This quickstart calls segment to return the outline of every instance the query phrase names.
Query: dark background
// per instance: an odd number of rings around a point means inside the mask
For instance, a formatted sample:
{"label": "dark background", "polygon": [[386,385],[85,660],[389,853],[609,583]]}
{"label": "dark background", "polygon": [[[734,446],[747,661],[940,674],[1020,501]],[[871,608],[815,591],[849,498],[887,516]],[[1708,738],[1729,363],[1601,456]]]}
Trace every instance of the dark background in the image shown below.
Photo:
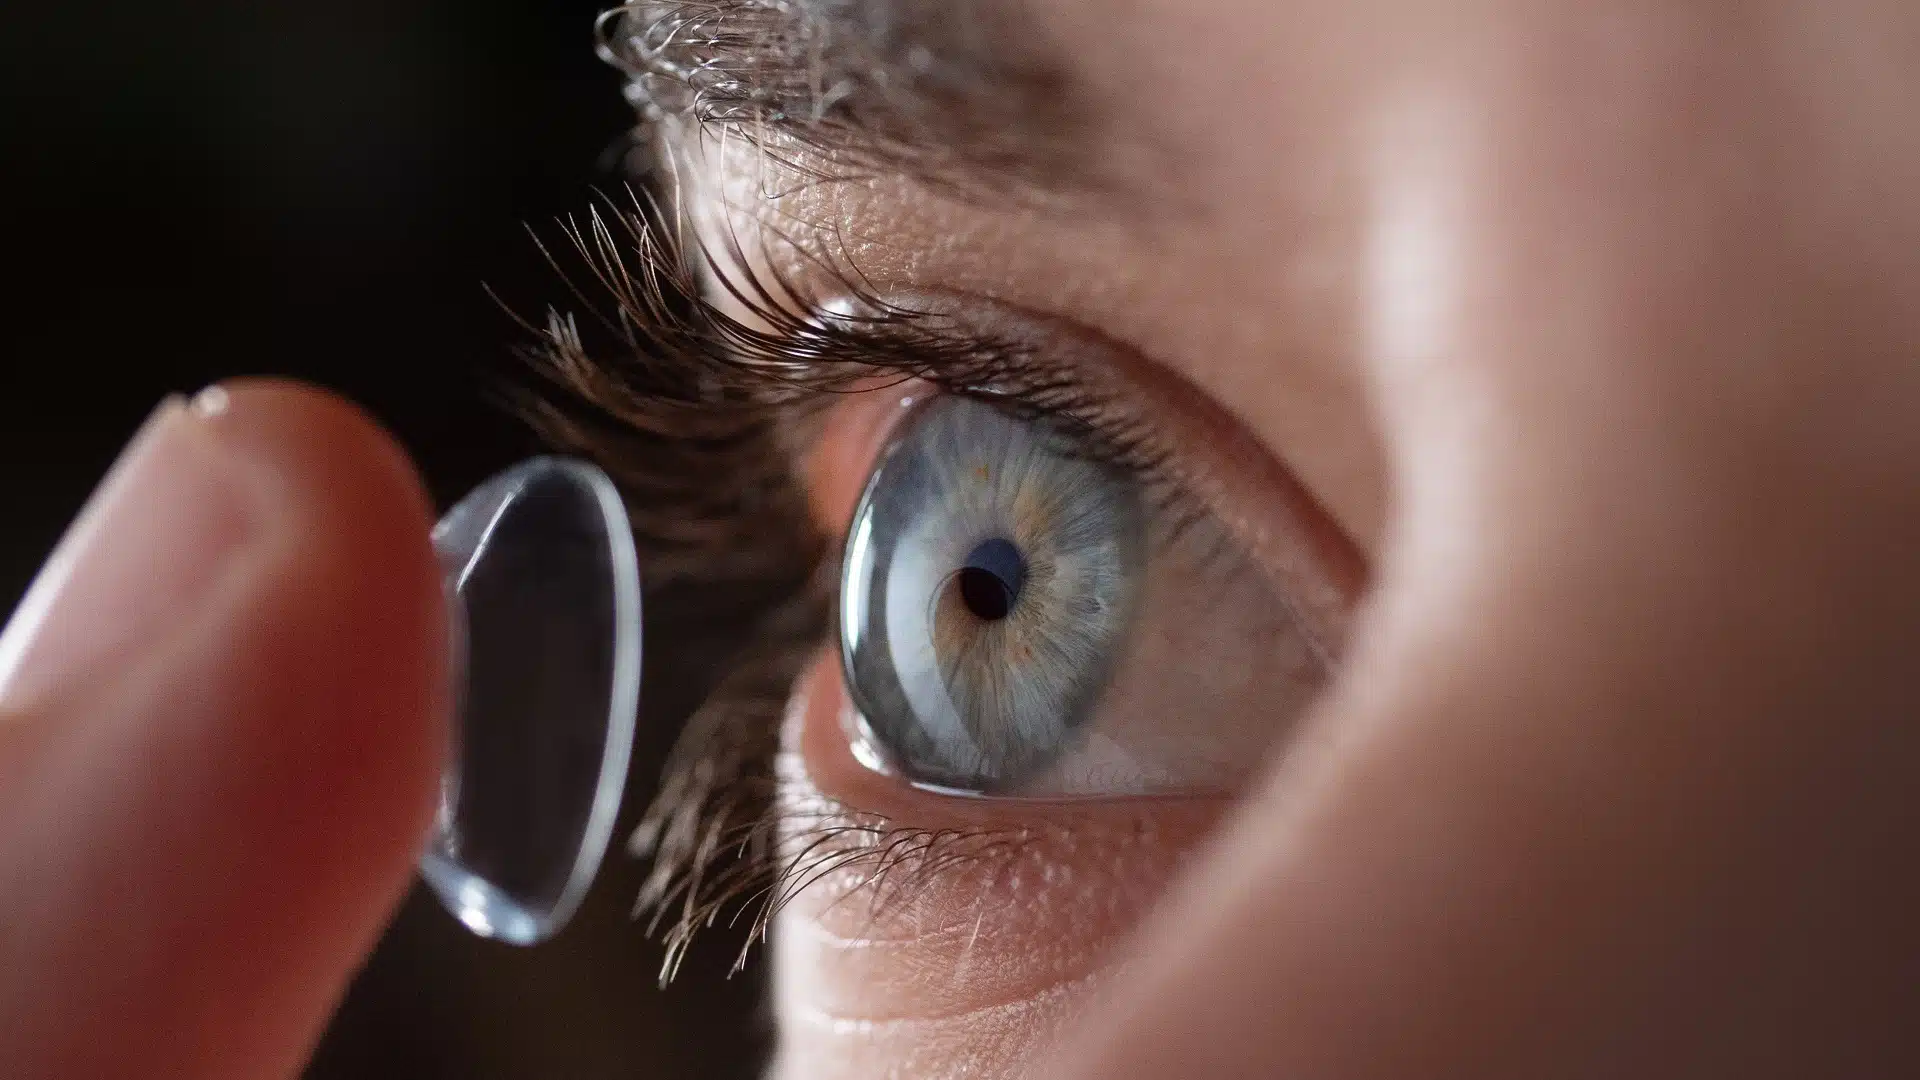
{"label": "dark background", "polygon": [[[384,421],[415,456],[441,505],[538,444],[489,394],[513,369],[517,330],[481,287],[488,283],[517,310],[536,315],[566,295],[522,229],[587,207],[594,186],[615,187],[629,112],[591,47],[596,0],[333,0],[318,3],[114,2],[12,6],[0,35],[0,144],[4,146],[6,286],[0,433],[0,601],[10,606],[127,437],[162,396],[239,374],[294,374],[341,390]],[[731,982],[722,978],[738,941],[721,934],[697,946],[679,981],[664,994],[654,987],[660,952],[626,916],[642,867],[615,852],[576,923],[555,943],[526,952],[473,940],[418,890],[353,990],[308,1075],[315,1078],[725,1077],[749,1074],[766,1041],[757,967]],[[650,656],[647,705],[624,817],[635,817],[679,717],[712,673]]]}

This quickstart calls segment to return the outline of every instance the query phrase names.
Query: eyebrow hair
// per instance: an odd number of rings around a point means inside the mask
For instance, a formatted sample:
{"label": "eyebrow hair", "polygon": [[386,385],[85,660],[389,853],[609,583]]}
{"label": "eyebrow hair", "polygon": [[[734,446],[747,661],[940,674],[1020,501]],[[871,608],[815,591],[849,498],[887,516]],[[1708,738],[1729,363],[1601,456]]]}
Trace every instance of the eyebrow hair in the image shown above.
{"label": "eyebrow hair", "polygon": [[630,76],[629,97],[654,123],[690,116],[699,132],[720,128],[740,133],[781,164],[821,180],[893,174],[964,192],[1055,194],[1104,188],[1099,166],[1100,118],[1073,77],[1073,71],[1021,0],[639,0],[602,14],[599,26],[601,56]]}

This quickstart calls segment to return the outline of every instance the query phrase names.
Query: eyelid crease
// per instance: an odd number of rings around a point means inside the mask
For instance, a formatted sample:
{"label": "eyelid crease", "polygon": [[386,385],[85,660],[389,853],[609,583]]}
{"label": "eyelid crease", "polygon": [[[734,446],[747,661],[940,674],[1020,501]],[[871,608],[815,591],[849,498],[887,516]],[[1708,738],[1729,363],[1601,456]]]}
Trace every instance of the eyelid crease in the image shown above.
{"label": "eyelid crease", "polygon": [[979,1025],[983,1018],[1001,1014],[1026,1012],[1045,1007],[1056,1000],[1078,996],[1113,976],[1110,970],[1094,968],[1032,992],[939,1012],[887,1016],[845,1015],[802,1001],[782,1009],[783,1019],[825,1028],[836,1034],[869,1034],[890,1029],[909,1029],[964,1021],[971,1025]]}

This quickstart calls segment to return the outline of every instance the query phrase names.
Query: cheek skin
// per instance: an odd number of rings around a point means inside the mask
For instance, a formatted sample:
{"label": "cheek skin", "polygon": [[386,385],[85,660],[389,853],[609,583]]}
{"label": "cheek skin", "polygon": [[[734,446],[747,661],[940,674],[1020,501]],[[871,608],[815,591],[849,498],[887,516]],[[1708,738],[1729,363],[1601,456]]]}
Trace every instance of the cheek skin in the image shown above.
{"label": "cheek skin", "polygon": [[[781,800],[800,834],[786,838],[797,850],[809,826],[890,819],[913,824],[905,855],[877,877],[867,858],[811,881],[780,912],[774,930],[774,988],[781,1037],[774,1075],[785,1080],[875,1076],[988,1077],[1016,1075],[1114,970],[1113,945],[1143,916],[1187,853],[1209,832],[1225,805],[1214,799],[1146,799],[1067,804],[950,798],[921,792],[868,769],[852,757],[842,724],[846,706],[836,658],[829,652],[797,687],[786,727]],[[883,828],[869,847],[901,840]]]}

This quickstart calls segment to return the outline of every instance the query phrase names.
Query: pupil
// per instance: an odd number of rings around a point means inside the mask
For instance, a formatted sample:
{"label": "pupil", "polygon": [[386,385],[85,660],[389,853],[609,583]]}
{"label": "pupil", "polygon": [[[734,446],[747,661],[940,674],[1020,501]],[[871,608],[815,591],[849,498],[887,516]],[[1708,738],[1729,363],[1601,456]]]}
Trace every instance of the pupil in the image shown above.
{"label": "pupil", "polygon": [[975,616],[986,621],[998,621],[1008,616],[1018,599],[1026,576],[1026,563],[1018,548],[1008,540],[996,538],[984,541],[974,548],[956,578],[962,601]]}
{"label": "pupil", "polygon": [[977,567],[965,567],[958,574],[958,584],[961,598],[971,612],[984,621],[995,621],[1005,618],[1012,608],[1013,597],[1002,581],[990,572]]}

